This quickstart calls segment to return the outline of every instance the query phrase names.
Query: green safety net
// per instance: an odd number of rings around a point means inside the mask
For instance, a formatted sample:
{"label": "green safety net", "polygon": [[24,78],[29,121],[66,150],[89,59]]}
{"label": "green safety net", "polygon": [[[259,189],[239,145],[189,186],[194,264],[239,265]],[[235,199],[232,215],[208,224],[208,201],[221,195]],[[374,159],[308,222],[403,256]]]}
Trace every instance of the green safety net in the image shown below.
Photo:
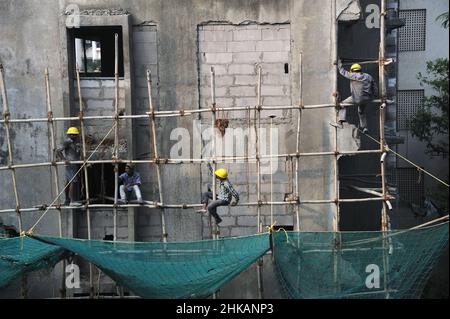
{"label": "green safety net", "polygon": [[448,243],[448,222],[439,225],[420,229],[392,231],[386,233],[380,232],[344,232],[340,233],[318,232],[300,232],[273,233],[274,256],[276,272],[286,298],[324,298],[329,299],[364,298],[379,298],[412,299],[419,298],[433,268]]}
{"label": "green safety net", "polygon": [[16,237],[18,238],[0,239],[0,288],[7,286],[12,280],[25,273],[47,268],[51,268],[64,257],[64,249],[43,243],[40,242],[28,237]]}
{"label": "green safety net", "polygon": [[157,243],[134,243],[79,240],[47,237],[38,237],[39,240],[62,247],[79,255],[99,268],[119,284],[127,288],[137,295],[146,298],[169,299],[186,298],[203,298],[211,295],[223,285],[247,268],[269,250],[269,241],[268,234],[262,234],[253,236],[234,238],[222,238],[218,240],[209,240],[189,242]]}

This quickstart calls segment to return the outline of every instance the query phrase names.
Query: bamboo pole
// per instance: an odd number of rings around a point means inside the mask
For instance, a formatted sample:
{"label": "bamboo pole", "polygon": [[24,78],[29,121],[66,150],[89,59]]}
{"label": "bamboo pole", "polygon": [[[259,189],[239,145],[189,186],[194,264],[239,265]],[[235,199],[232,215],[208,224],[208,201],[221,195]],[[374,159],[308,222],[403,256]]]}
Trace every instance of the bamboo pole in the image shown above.
{"label": "bamboo pole", "polygon": [[15,211],[17,215],[19,230],[21,234],[23,230],[22,221],[20,207],[20,202],[19,195],[17,187],[17,182],[15,169],[10,166],[14,165],[13,154],[10,132],[9,116],[10,117],[8,101],[6,88],[5,81],[4,69],[2,64],[0,64],[0,80],[1,90],[3,105],[3,114],[5,126],[7,146],[8,150],[8,166],[11,172],[11,177],[12,179],[14,196],[15,196],[16,207]]}
{"label": "bamboo pole", "polygon": [[161,206],[161,216],[162,238],[163,242],[167,242],[168,235],[167,233],[165,219],[165,210],[163,206],[164,204],[163,187],[161,175],[161,170],[160,166],[159,155],[157,145],[157,133],[154,115],[155,111],[153,104],[152,85],[151,73],[150,70],[147,70],[147,85],[149,101],[149,115],[151,131],[151,143],[150,147],[152,148],[154,156],[154,162],[156,165],[157,183],[158,181],[159,198]]}
{"label": "bamboo pole", "polygon": [[[45,76],[46,98],[47,103],[48,125],[48,134],[49,156],[49,160],[52,162],[56,162],[56,141],[54,123],[52,119],[53,117],[53,109],[51,99],[50,83],[49,74],[48,68],[45,68]],[[50,172],[52,176],[55,190],[52,194],[52,197],[56,197],[59,192],[59,177],[58,170],[56,165],[52,165],[50,168]],[[61,297],[66,298],[65,271],[66,263],[64,259],[62,263],[62,270],[61,293]],[[62,212],[60,208],[60,203],[59,198],[56,203],[57,207],[58,215],[59,237],[63,238],[62,219]]]}
{"label": "bamboo pole", "polygon": [[[212,105],[211,128],[212,132],[211,133],[212,142],[211,155],[213,159],[212,189],[212,201],[216,200],[216,180],[215,171],[217,170],[216,155],[217,155],[216,150],[216,132],[215,128],[216,122],[216,106],[215,83],[215,72],[214,67],[211,67],[210,73],[211,75],[211,91]],[[212,238],[216,241],[218,238],[218,227],[217,223],[212,223],[212,219],[211,215],[209,215]],[[218,298],[218,291],[215,291],[212,296],[213,300]]]}
{"label": "bamboo pole", "polygon": [[[181,117],[188,116],[200,113],[207,113],[212,111],[208,109],[182,110],[177,111],[157,111],[153,114],[155,118],[160,118]],[[280,110],[305,109],[306,110],[310,109],[329,108],[336,106],[333,104],[318,104],[314,105],[301,105],[279,106],[261,106],[261,111]],[[113,115],[95,116],[88,116],[84,117],[84,121],[97,120],[109,120],[113,121],[117,120],[138,119],[146,119],[148,115],[141,114],[139,115],[123,115],[117,116]],[[244,106],[240,107],[228,107],[216,108],[216,112],[230,112],[254,110],[258,107],[255,106]],[[10,124],[21,123],[48,122],[48,118],[27,118],[25,119],[11,119],[7,120]],[[67,122],[80,120],[80,117],[55,117],[52,121],[59,122]],[[352,104],[346,104],[344,103],[340,106],[352,106]],[[4,124],[6,121],[4,120],[0,120],[0,124]],[[373,102],[377,102],[377,100],[373,100]],[[393,101],[387,101],[388,103]]]}
{"label": "bamboo pole", "polygon": [[[338,148],[338,128],[334,126],[333,135],[333,140],[335,155],[333,158],[334,174],[333,180],[334,188],[335,205],[334,206],[333,228],[334,234],[334,248],[333,253],[334,263],[334,278],[335,296],[340,292],[340,280],[339,275],[340,261],[339,256],[340,258],[341,241],[340,226],[340,217],[339,202],[340,198],[339,187],[339,170],[338,161],[339,157]],[[336,12],[337,7],[336,0],[332,0],[331,5],[331,22],[332,60],[336,61],[338,54],[338,24]],[[333,85],[333,94],[335,106],[335,122],[338,123],[338,111],[340,107],[339,103],[338,84],[338,73],[335,65],[333,74],[334,78]]]}
{"label": "bamboo pole", "polygon": [[[210,73],[211,75],[211,92],[212,106],[211,111],[212,109],[211,124],[211,140],[212,138],[211,145],[212,145],[211,150],[211,156],[213,160],[212,188],[212,201],[216,200],[216,177],[214,172],[217,170],[216,155],[217,155],[216,148],[216,132],[215,128],[216,124],[216,105],[215,82],[215,72],[214,67],[211,67]],[[211,216],[210,215],[212,239],[217,239],[217,235],[218,225],[212,222]]]}
{"label": "bamboo pole", "polygon": [[[144,163],[153,164],[162,163],[167,165],[191,164],[197,164],[208,163],[212,161],[220,162],[235,161],[247,161],[251,163],[257,163],[257,160],[275,158],[286,158],[286,160],[290,160],[290,158],[297,157],[329,156],[335,156],[336,152],[328,152],[297,153],[259,155],[258,159],[256,156],[249,156],[223,157],[220,161],[213,158],[177,159],[162,158],[150,160],[131,160],[127,159],[109,160],[90,160],[85,162],[81,161],[70,161],[70,164],[118,164],[123,163],[146,164]],[[45,163],[22,164],[0,167],[0,171],[12,169],[54,166],[52,165],[61,166],[66,165],[66,162],[43,162]],[[347,156],[362,154],[381,154],[381,150],[364,150],[360,151],[342,151],[338,153]]]}
{"label": "bamboo pole", "polygon": [[[258,203],[257,208],[257,233],[262,233],[261,220],[261,205],[259,205],[261,198],[261,167],[259,145],[260,124],[261,120],[261,114],[260,107],[262,103],[262,96],[261,92],[262,84],[262,69],[260,65],[258,65],[257,94],[257,101],[258,107],[255,111],[255,120],[254,124],[255,134],[255,150],[257,170],[257,199]],[[263,258],[259,258],[257,262],[257,274],[258,296],[259,300],[264,298],[263,270]]]}
{"label": "bamboo pole", "polygon": [[[84,112],[84,105],[81,91],[80,76],[80,71],[78,65],[76,69],[77,85],[79,104],[80,126],[82,145],[81,159],[84,163],[87,154],[86,149],[86,138],[84,122],[83,118]],[[86,212],[86,219],[88,236],[88,240],[92,239],[91,219],[90,208],[89,181],[88,174],[87,165],[84,165],[83,167],[85,186]],[[93,276],[94,277],[93,271],[93,267],[92,263],[89,263],[89,280],[90,288],[89,292],[91,300],[95,294],[94,288]]]}
{"label": "bamboo pole", "polygon": [[[383,238],[384,236],[383,244],[385,248],[383,251],[384,271],[384,290],[389,291],[389,256],[387,253],[388,245],[388,241],[386,237],[386,232],[389,231],[388,226],[387,203],[386,175],[385,168],[385,162],[384,160],[387,154],[385,144],[385,134],[384,130],[385,120],[386,95],[385,70],[385,34],[386,30],[385,26],[386,4],[386,0],[381,0],[380,27],[379,65],[379,81],[381,102],[379,119],[380,145],[380,150],[382,154],[380,162],[381,168],[382,190],[383,199],[382,206],[381,228],[383,232]],[[386,294],[386,299],[391,298],[388,291]]]}
{"label": "bamboo pole", "polygon": [[[199,208],[204,206],[201,204],[163,204],[156,202],[148,202],[152,204],[126,204],[122,205],[108,204],[90,204],[89,208],[112,208],[116,207],[121,208],[134,208],[139,207],[156,208],[179,209]],[[272,202],[268,201],[260,201],[256,202],[240,203],[235,206],[239,207],[265,206],[270,205],[278,206],[293,205],[297,204],[302,205],[316,205],[331,204],[335,203],[335,199],[304,200],[300,199],[299,201],[282,201],[280,202],[276,201]],[[347,199],[341,199],[338,201],[344,203],[384,201],[384,198],[378,197],[371,197],[369,198]],[[36,208],[22,208],[20,212],[35,212],[42,211],[46,209],[53,210],[57,210],[58,206],[51,205],[53,206],[45,206]],[[11,213],[16,211],[13,209],[7,209],[3,210],[0,210],[0,213]],[[60,209],[80,209],[70,206],[61,206]]]}

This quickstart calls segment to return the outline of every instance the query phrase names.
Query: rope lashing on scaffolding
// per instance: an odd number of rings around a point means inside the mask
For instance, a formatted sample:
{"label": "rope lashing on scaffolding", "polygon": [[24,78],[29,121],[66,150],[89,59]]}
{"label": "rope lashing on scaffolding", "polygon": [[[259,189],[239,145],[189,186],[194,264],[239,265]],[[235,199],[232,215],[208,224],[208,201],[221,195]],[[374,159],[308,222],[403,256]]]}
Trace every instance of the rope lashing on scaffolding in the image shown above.
{"label": "rope lashing on scaffolding", "polygon": [[287,232],[284,228],[280,228],[276,230],[275,229],[276,222],[272,225],[266,226],[267,230],[268,230],[268,234],[271,235],[274,233],[280,232],[284,232],[286,237],[287,243],[289,243],[289,237]]}
{"label": "rope lashing on scaffolding", "polygon": [[56,197],[37,221],[29,230],[29,231],[25,233],[32,233],[35,228],[40,222],[50,209],[56,202],[61,195],[63,194],[73,181],[87,164],[90,160],[96,153],[100,147],[115,128],[117,126],[117,122],[114,122],[111,128],[89,157],[88,159],[84,161],[80,168],[73,177],[67,184],[64,188]]}
{"label": "rope lashing on scaffolding", "polygon": [[[447,187],[449,187],[449,184],[448,184],[442,180],[432,174],[411,161],[393,150],[386,145],[385,146],[385,150],[394,154],[402,159],[412,165],[419,171],[424,173],[428,175],[437,181],[441,183]],[[357,129],[366,136],[380,145],[381,145],[381,143],[373,137],[366,133],[363,133],[361,129]]]}

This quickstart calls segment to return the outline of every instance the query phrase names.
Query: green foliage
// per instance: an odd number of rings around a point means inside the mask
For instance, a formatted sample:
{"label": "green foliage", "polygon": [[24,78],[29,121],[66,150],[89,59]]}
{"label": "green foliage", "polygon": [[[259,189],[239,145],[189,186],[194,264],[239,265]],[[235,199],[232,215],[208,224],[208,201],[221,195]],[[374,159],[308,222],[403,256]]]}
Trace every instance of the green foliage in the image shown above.
{"label": "green foliage", "polygon": [[446,12],[440,15],[436,18],[436,21],[440,21],[442,27],[448,29],[449,25],[449,12]]}
{"label": "green foliage", "polygon": [[449,97],[449,60],[446,58],[440,58],[433,61],[427,61],[427,75],[418,74],[418,78],[422,86],[430,86],[437,94],[425,98],[424,107],[417,112],[416,116],[412,119],[411,124],[412,135],[416,137],[421,141],[426,142],[427,154],[438,153],[448,157],[448,151]]}

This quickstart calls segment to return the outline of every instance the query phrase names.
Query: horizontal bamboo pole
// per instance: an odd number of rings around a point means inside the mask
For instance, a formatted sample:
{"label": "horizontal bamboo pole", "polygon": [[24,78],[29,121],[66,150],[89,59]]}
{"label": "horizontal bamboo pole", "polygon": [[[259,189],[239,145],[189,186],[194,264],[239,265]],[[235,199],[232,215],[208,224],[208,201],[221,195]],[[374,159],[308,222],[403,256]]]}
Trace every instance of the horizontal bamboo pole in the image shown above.
{"label": "horizontal bamboo pole", "polygon": [[[228,157],[212,158],[190,159],[164,159],[160,158],[159,160],[129,160],[125,159],[111,160],[90,160],[85,162],[83,161],[70,161],[70,164],[117,164],[115,163],[124,164],[128,163],[139,164],[157,164],[155,163],[164,164],[194,164],[209,163],[213,162],[217,163],[221,163],[229,161],[235,161],[252,162],[257,163],[258,159],[254,157],[248,157],[242,156],[240,157]],[[289,158],[313,156],[331,156],[337,154],[334,152],[314,152],[310,153],[300,153],[261,155],[259,159],[282,158]],[[49,162],[42,162],[44,163],[24,164],[19,164],[8,166],[0,167],[0,171],[12,169],[42,167],[46,167],[55,165],[59,166],[66,165],[66,162],[57,162],[53,163]],[[377,154],[382,152],[379,150],[363,150],[361,151],[343,151],[336,153],[340,155]]]}
{"label": "horizontal bamboo pole", "polygon": [[[140,207],[151,208],[185,209],[198,208],[203,207],[203,204],[168,204],[162,205],[157,202],[145,201],[152,204],[121,204],[117,205],[111,204],[91,204],[78,207],[70,206],[63,206],[59,207],[55,206],[48,207],[48,206],[21,209],[21,212],[34,212],[46,210],[71,209],[96,208],[127,208],[132,207],[136,208]],[[267,201],[255,202],[241,203],[235,206],[238,207],[265,206],[270,205],[278,206],[293,205],[327,204],[339,202],[359,202],[380,201],[384,198],[361,198],[359,199],[342,199],[336,200],[332,199],[320,200],[305,200],[293,201],[273,202]],[[16,211],[15,209],[7,209],[3,210],[0,210],[0,213],[12,213]]]}
{"label": "horizontal bamboo pole", "polygon": [[[102,116],[90,116],[58,117],[34,118],[0,120],[0,124],[9,123],[21,123],[44,122],[49,122],[54,121],[58,122],[84,120],[82,121],[95,120],[116,120],[116,116],[114,115],[106,115]],[[217,107],[214,111],[225,111],[229,112],[251,110],[260,110],[264,111],[277,110],[302,109],[311,109],[335,107],[335,104],[317,104],[315,105],[300,105],[278,106],[264,106],[260,107],[256,106],[230,107]],[[201,113],[205,113],[212,112],[212,109],[204,109],[186,110],[180,109],[182,110],[164,111],[155,111],[151,113],[136,115],[118,115],[117,120],[135,119],[148,119],[148,117],[153,115],[157,118],[172,117],[179,117]],[[352,104],[344,103],[340,106],[352,106]]]}

